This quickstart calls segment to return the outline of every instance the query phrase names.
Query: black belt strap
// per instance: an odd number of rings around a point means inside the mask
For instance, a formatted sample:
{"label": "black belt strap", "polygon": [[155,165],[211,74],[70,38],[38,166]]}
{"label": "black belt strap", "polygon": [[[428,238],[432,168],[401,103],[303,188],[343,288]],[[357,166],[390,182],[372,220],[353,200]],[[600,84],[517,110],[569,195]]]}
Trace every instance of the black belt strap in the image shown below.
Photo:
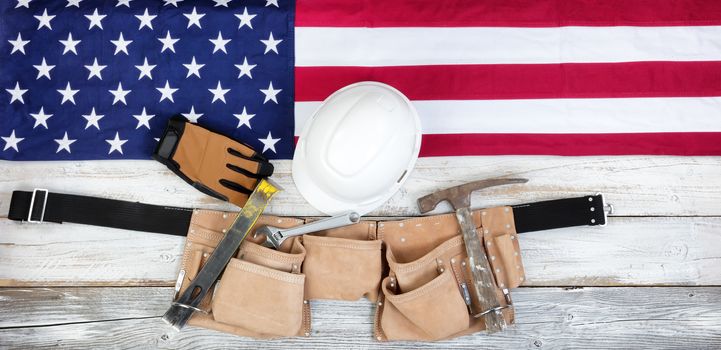
{"label": "black belt strap", "polygon": [[[51,193],[43,189],[37,189],[33,192],[21,191],[13,191],[8,219],[31,222],[51,222],[60,223],[67,222],[183,236],[187,234],[193,210],[188,208],[162,206],[85,196]],[[606,225],[606,216],[604,210],[603,195],[596,195],[522,204],[512,206],[515,220],[516,230],[519,233],[576,226],[595,225]]]}
{"label": "black belt strap", "polygon": [[152,205],[142,203],[66,194],[50,193],[42,188],[31,192],[23,191],[13,191],[8,218],[14,220],[32,222],[50,222],[61,223],[66,222],[158,233],[182,236],[186,236],[193,210],[186,208]]}
{"label": "black belt strap", "polygon": [[603,197],[600,193],[596,195],[538,202],[516,205],[512,206],[515,221],[516,231],[519,233],[585,225],[593,226],[606,224],[606,216]]}

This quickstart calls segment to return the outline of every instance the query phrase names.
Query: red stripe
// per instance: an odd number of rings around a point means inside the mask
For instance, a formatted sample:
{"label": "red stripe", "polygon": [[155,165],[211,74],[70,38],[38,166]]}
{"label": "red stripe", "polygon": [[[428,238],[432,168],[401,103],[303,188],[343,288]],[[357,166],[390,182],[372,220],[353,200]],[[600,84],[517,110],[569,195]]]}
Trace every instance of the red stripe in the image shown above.
{"label": "red stripe", "polygon": [[459,65],[368,67],[295,67],[296,101],[321,101],[337,89],[349,84],[367,80],[384,82],[397,88],[413,100],[526,99],[537,98],[667,97],[721,96],[721,61],[704,62],[642,62],[618,63]]}
{"label": "red stripe", "polygon": [[424,135],[420,155],[425,156],[499,155],[551,155],[574,156],[605,155],[627,155],[638,154],[649,155],[716,156],[721,155],[721,132],[695,133],[642,133],[620,134],[430,134]]}
{"label": "red stripe", "polygon": [[403,0],[379,1],[319,0],[298,0],[296,7],[296,26],[354,27],[408,27],[412,26],[429,27],[478,26],[546,27],[569,26],[662,26],[715,25],[721,24],[721,1],[717,0],[482,0]]}
{"label": "red stripe", "polygon": [[[617,134],[423,134],[420,157],[446,156],[501,155],[549,155],[572,156],[615,155],[666,155],[689,156],[721,156],[721,132],[691,132],[687,133],[639,133]],[[297,144],[299,137],[295,135],[293,143]]]}

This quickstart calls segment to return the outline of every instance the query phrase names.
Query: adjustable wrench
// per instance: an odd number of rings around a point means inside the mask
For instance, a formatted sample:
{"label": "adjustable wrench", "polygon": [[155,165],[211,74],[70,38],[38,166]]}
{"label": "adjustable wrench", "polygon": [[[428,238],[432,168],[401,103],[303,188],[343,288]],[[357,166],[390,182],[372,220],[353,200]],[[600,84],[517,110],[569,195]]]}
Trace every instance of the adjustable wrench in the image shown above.
{"label": "adjustable wrench", "polygon": [[285,239],[293,236],[297,236],[318,231],[340,227],[350,225],[359,222],[361,216],[356,212],[351,212],[346,213],[323,219],[289,229],[283,229],[272,226],[262,226],[257,229],[254,236],[263,235],[267,236],[267,240],[275,249],[279,248]]}

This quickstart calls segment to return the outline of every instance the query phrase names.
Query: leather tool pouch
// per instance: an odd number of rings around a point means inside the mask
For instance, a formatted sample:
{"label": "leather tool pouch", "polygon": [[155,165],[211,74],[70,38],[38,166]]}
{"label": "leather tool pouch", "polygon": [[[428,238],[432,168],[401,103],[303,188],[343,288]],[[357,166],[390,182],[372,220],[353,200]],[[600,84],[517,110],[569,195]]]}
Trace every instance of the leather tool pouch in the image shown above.
{"label": "leather tool pouch", "polygon": [[[386,257],[389,269],[388,275],[381,282],[382,294],[379,298],[374,331],[377,340],[436,340],[454,337],[486,329],[482,319],[471,316],[481,311],[478,306],[473,304],[471,275],[467,269],[467,257],[459,226],[454,215],[439,215],[399,221],[378,223],[378,237],[386,243]],[[523,281],[523,269],[511,210],[507,207],[497,207],[473,212],[474,218],[496,279],[498,303],[505,307],[510,301],[510,294],[504,294],[503,290],[516,287]],[[514,323],[513,308],[507,307],[502,310],[508,324]]]}
{"label": "leather tool pouch", "polygon": [[[251,232],[216,284],[190,320],[190,325],[256,338],[310,335],[310,299],[356,300],[364,296],[373,301],[378,301],[374,331],[377,340],[438,340],[476,332],[485,329],[482,319],[472,317],[481,309],[472,303],[472,287],[465,248],[455,216],[451,214],[385,222],[362,221],[358,224],[288,239],[277,251],[261,246],[263,237],[254,238]],[[474,211],[473,216],[494,273],[499,304],[505,307],[510,301],[510,295],[503,292],[522,284],[524,275],[512,212],[508,206]],[[183,256],[180,293],[187,287],[213,251],[235,218],[234,214],[208,210],[194,210]],[[269,225],[285,228],[303,224],[299,219],[262,216],[256,226]],[[502,309],[508,324],[513,323],[513,308]],[[383,242],[387,266],[384,270],[382,255]]]}
{"label": "leather tool pouch", "polygon": [[364,296],[373,301],[377,300],[382,268],[381,254],[382,242],[376,239],[376,223],[371,221],[361,221],[360,223],[340,228],[322,231],[301,237],[307,253],[303,267],[303,271],[306,276],[305,294],[307,299],[357,300]]}
{"label": "leather tool pouch", "polygon": [[[310,308],[304,296],[305,275],[301,273],[301,267],[307,252],[298,238],[291,238],[278,250],[261,246],[259,240],[265,237],[253,238],[252,231],[241,245],[236,256],[230,261],[213,290],[199,306],[202,312],[196,312],[189,321],[190,325],[256,338],[271,338],[285,336],[310,335]],[[182,282],[180,293],[188,286],[222,238],[224,229],[230,226],[235,218],[236,214],[205,210],[196,210],[193,214],[186,242],[181,269]],[[303,224],[302,220],[297,219],[262,216],[256,226],[269,225],[285,228]]]}
{"label": "leather tool pouch", "polygon": [[197,189],[204,193],[222,200],[228,201],[242,207],[260,179],[272,175],[274,167],[266,158],[259,154],[248,145],[175,117],[170,120],[163,136],[159,142],[153,155],[154,159],[164,164],[177,175]]}

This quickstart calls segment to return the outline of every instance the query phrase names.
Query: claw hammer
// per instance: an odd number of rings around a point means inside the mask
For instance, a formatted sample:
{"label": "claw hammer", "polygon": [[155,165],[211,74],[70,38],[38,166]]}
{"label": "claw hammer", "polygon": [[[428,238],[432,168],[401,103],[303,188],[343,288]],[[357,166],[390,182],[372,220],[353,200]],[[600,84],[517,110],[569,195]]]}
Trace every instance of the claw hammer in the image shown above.
{"label": "claw hammer", "polygon": [[496,290],[496,285],[492,271],[474,224],[470,207],[471,196],[472,192],[486,188],[503,185],[526,183],[528,179],[518,178],[510,178],[506,179],[492,179],[475,181],[436,192],[418,199],[418,205],[421,213],[431,212],[441,201],[448,201],[455,211],[456,217],[460,225],[470,268],[473,286],[472,290],[473,296],[482,310],[472,316],[477,317],[483,317],[488,332],[492,333],[503,330],[506,326],[501,307],[497,299]]}

